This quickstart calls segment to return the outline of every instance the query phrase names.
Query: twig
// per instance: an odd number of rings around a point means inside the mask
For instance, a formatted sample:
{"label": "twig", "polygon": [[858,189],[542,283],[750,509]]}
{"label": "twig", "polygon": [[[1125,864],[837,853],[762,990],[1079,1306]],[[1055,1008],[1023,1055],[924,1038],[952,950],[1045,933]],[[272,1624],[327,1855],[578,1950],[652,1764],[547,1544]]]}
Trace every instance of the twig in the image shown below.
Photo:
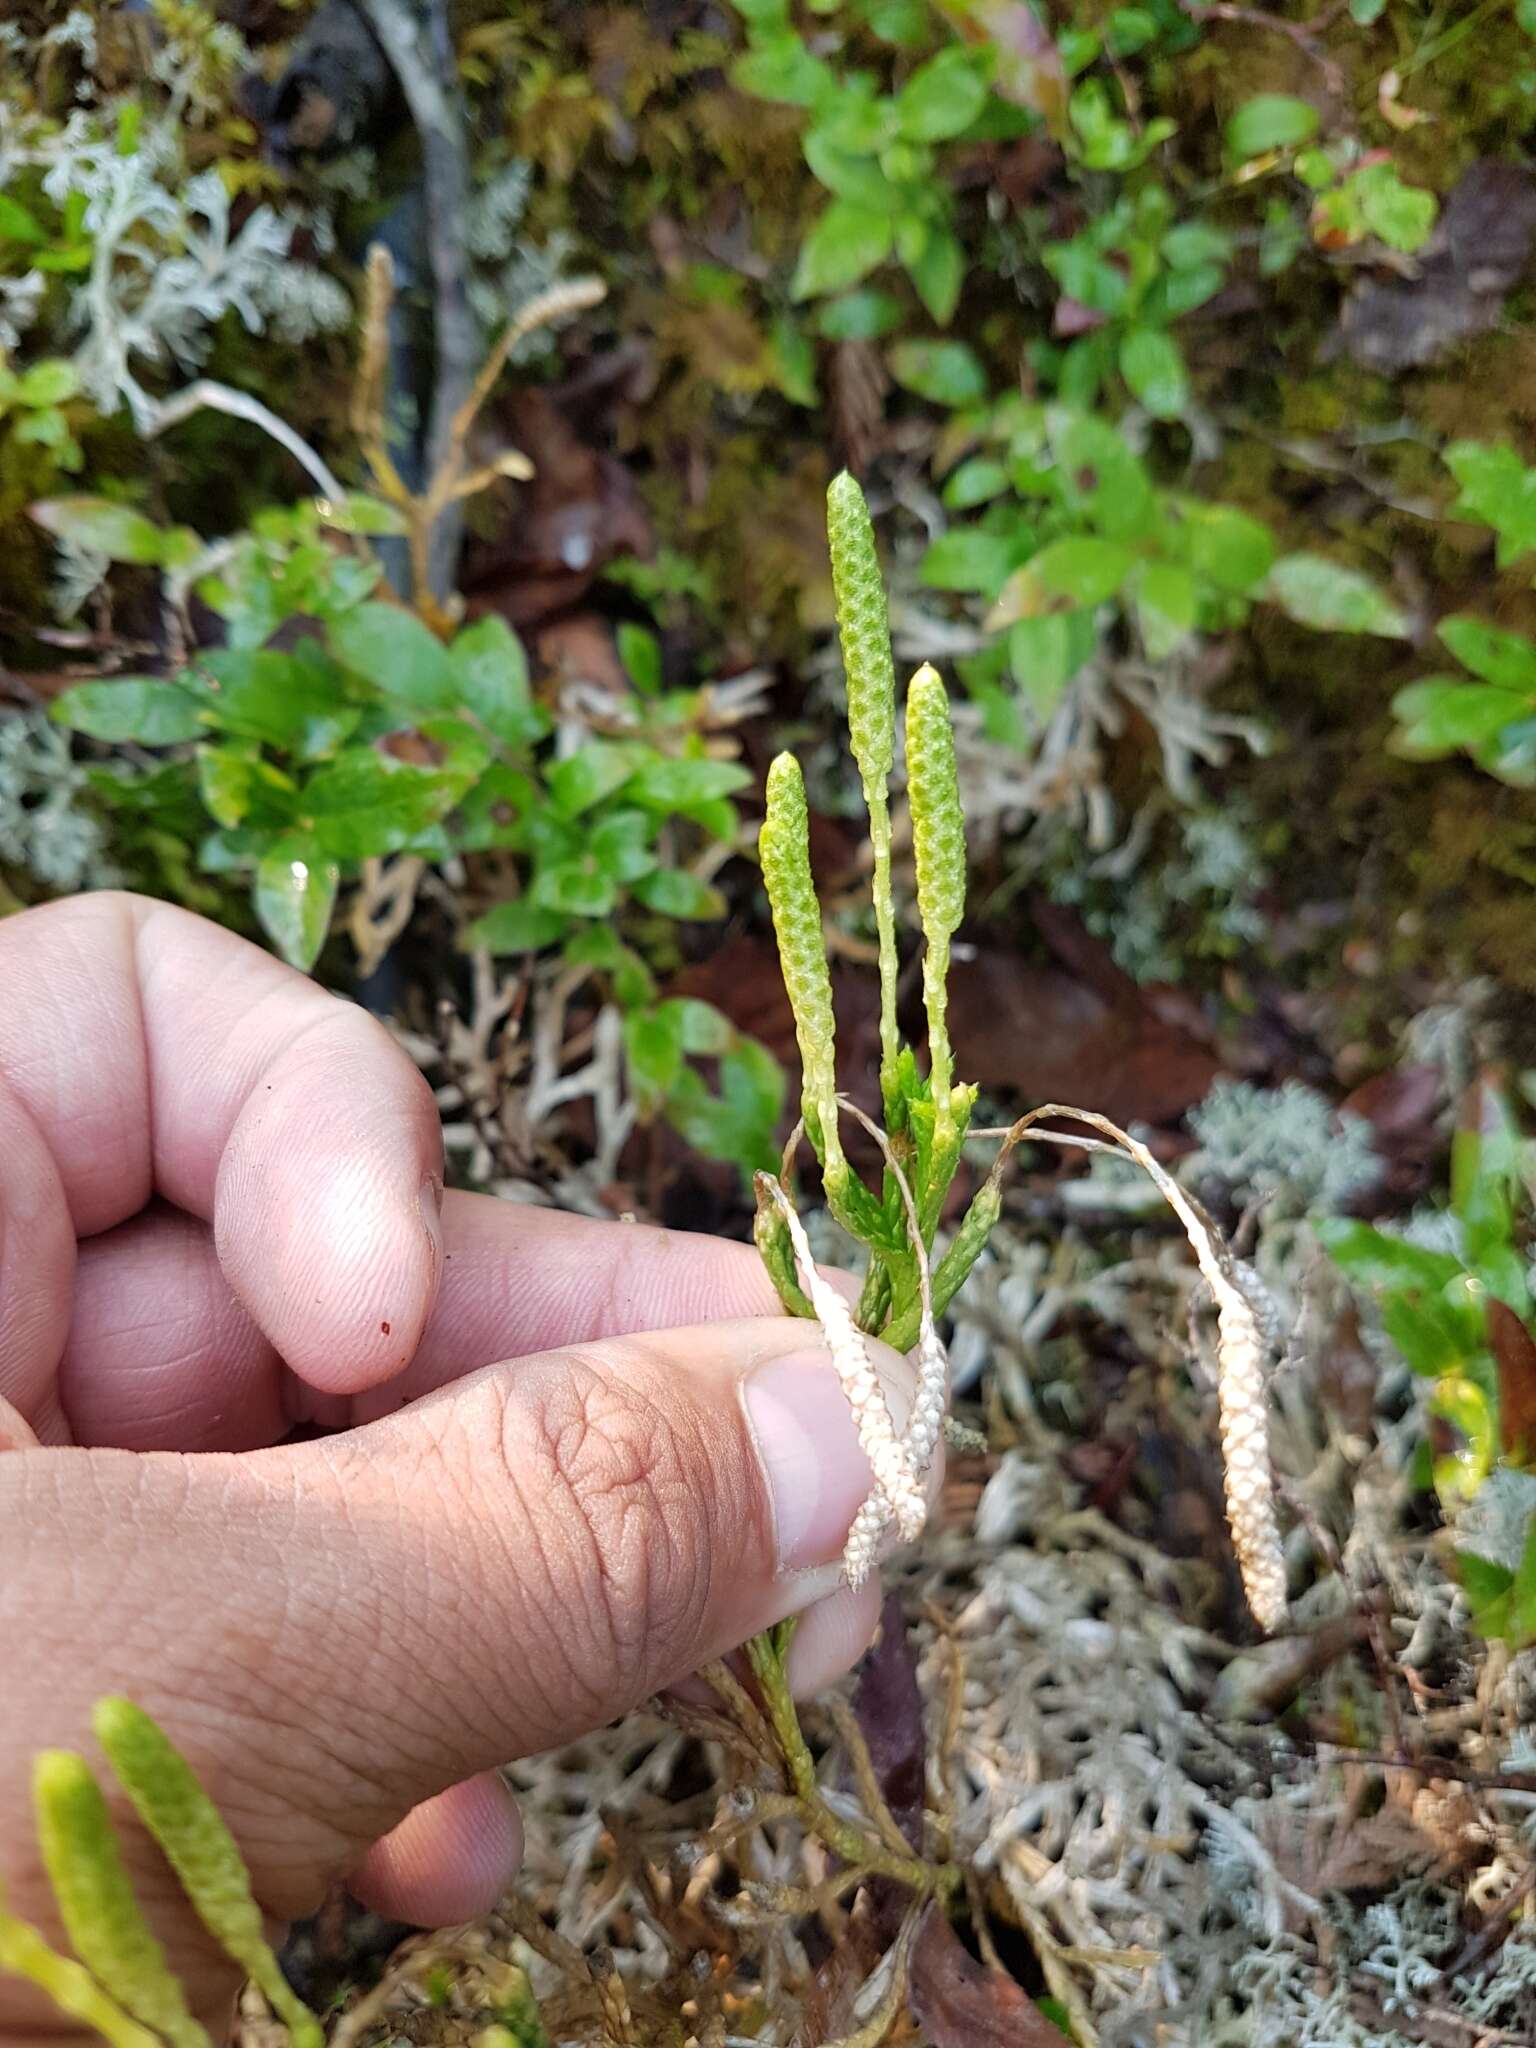
{"label": "twig", "polygon": [[158,406],[145,428],[146,438],[154,438],[202,410],[212,410],[259,427],[298,462],[328,500],[342,500],[345,490],[316,451],[289,425],[257,399],[215,380],[201,378]]}
{"label": "twig", "polygon": [[[405,0],[358,0],[398,77],[421,144],[428,227],[428,253],[434,288],[435,380],[426,434],[425,473],[433,477],[448,458],[456,422],[473,385],[481,338],[468,298],[466,231],[470,190],[469,159],[446,0],[421,0],[420,12]],[[441,605],[453,589],[463,514],[451,499],[436,507],[424,564],[427,586],[415,595]]]}

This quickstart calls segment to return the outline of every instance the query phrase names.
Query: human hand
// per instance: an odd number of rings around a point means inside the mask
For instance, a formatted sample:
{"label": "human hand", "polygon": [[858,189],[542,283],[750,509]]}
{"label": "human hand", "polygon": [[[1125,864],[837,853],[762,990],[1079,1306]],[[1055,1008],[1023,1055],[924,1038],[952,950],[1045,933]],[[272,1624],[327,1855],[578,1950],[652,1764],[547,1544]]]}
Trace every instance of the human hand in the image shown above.
{"label": "human hand", "polygon": [[[794,1647],[794,1682],[811,1690],[851,1662],[874,1632],[877,1592],[840,1587],[838,1556],[872,1476],[816,1331],[784,1317],[751,1248],[442,1192],[440,1123],[427,1085],[377,1022],[223,930],[164,904],[104,893],[25,913],[0,924],[0,1865],[11,1909],[54,1929],[29,1815],[29,1761],[40,1747],[89,1745],[90,1706],[107,1692],[139,1700],[188,1756],[239,1838],[263,1908],[279,1922],[312,1911],[336,1875],[383,1913],[422,1924],[452,1923],[490,1907],[518,1860],[518,1818],[493,1766],[594,1728],[791,1612],[809,1610]],[[197,2004],[213,2013],[231,1988],[154,1852],[132,1826],[123,1830],[143,1898]],[[0,1979],[0,2038],[40,2040],[58,2020]],[[872,1344],[899,1426],[912,1392],[905,1362]],[[337,1433],[285,1443],[307,1421]]]}

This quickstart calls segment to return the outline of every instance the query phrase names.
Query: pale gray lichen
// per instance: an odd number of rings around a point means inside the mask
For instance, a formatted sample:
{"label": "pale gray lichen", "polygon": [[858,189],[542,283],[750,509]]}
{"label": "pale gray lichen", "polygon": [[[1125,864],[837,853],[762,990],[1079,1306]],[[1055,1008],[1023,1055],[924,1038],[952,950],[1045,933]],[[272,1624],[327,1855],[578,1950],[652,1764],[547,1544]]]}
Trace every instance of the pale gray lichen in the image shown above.
{"label": "pale gray lichen", "polygon": [[105,836],[100,823],[79,805],[87,784],[83,769],[73,761],[67,736],[40,712],[12,712],[0,718],[0,860],[25,869],[40,883],[59,892],[111,885],[119,878],[105,856]]}
{"label": "pale gray lichen", "polygon": [[1179,841],[1156,861],[1147,858],[1164,804],[1160,799],[1140,813],[1121,842],[1087,863],[1075,836],[1059,834],[1045,845],[1046,883],[1054,900],[1078,909],[1090,931],[1108,943],[1117,963],[1139,981],[1182,981],[1190,957],[1229,958],[1264,941],[1269,925],[1256,899],[1268,876],[1251,821],[1234,806],[1177,814],[1174,824]]}
{"label": "pale gray lichen", "polygon": [[[218,321],[233,312],[252,333],[273,332],[290,346],[347,326],[353,309],[347,291],[326,271],[296,262],[290,251],[299,216],[261,204],[235,229],[229,193],[216,171],[188,175],[182,126],[170,115],[146,123],[133,150],[123,150],[110,105],[77,109],[60,125],[50,125],[16,107],[0,108],[0,186],[24,170],[41,171],[43,192],[57,207],[84,201],[83,226],[93,245],[89,270],[70,290],[64,322],[85,392],[104,414],[126,403],[141,431],[152,424],[156,401],[140,379],[145,368],[197,369],[207,356]],[[12,346],[36,317],[46,281],[29,275],[0,282],[0,345]]]}
{"label": "pale gray lichen", "polygon": [[1181,1176],[1195,1184],[1217,1182],[1242,1201],[1263,1198],[1283,1209],[1334,1211],[1377,1181],[1383,1168],[1367,1121],[1347,1113],[1338,1114],[1321,1094],[1294,1080],[1269,1089],[1248,1082],[1221,1080],[1188,1116],[1199,1149],[1184,1164]]}
{"label": "pale gray lichen", "polygon": [[[475,266],[468,283],[469,304],[486,332],[497,333],[532,300],[566,280],[574,242],[558,231],[539,244],[522,234],[531,185],[530,166],[514,159],[491,177],[472,195],[466,230],[466,244]],[[552,350],[553,331],[544,325],[519,341],[509,359],[514,363],[525,362]]]}

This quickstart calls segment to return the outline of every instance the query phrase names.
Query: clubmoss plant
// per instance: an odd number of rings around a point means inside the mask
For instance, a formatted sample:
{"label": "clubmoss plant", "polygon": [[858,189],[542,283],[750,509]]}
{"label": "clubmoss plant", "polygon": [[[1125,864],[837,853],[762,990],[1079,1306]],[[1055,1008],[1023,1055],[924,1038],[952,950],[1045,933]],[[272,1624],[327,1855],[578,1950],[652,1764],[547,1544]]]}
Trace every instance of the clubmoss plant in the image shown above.
{"label": "clubmoss plant", "polygon": [[[828,489],[828,531],[847,688],[850,741],[869,815],[881,987],[880,1087],[885,1129],[876,1128],[838,1089],[833,1005],[820,908],[810,864],[807,805],[799,764],[785,753],[771,767],[760,844],[762,869],[803,1063],[802,1113],[778,1175],[758,1174],[757,1244],[787,1310],[820,1320],[874,1476],[874,1489],[850,1530],[844,1565],[855,1585],[872,1570],[892,1529],[908,1540],[922,1527],[925,1482],[947,1399],[948,1366],[934,1324],[971,1271],[1002,1211],[1002,1175],[1017,1144],[1030,1140],[1119,1151],[1146,1170],[1179,1217],[1217,1304],[1220,1420],[1234,1546],[1254,1616],[1268,1630],[1285,1618],[1286,1590],[1269,1459],[1263,1320],[1235,1260],[1202,1208],[1174,1184],[1140,1144],[1092,1112],[1054,1104],[1032,1111],[1007,1130],[973,1132],[974,1087],[955,1081],[947,1018],[950,947],[965,911],[966,845],[948,700],[939,674],[925,664],[910,681],[904,708],[904,745],[927,1032],[926,1071],[897,1032],[897,917],[892,877],[889,781],[894,764],[895,682],[886,606],[872,525],[858,483],[844,473]],[[840,1225],[867,1248],[869,1268],[854,1312],[817,1276],[790,1192],[794,1156],[803,1136],[817,1155],[827,1206]],[[998,1159],[935,1262],[934,1242],[966,1137],[1001,1138]],[[897,1435],[864,1345],[869,1335],[918,1358],[918,1393],[904,1433]],[[851,1168],[839,1130],[845,1113],[868,1126],[886,1162],[878,1195]],[[1046,1117],[1088,1125],[1103,1135],[1088,1139],[1038,1128]],[[754,1659],[759,1675],[774,1662],[762,1646]]]}

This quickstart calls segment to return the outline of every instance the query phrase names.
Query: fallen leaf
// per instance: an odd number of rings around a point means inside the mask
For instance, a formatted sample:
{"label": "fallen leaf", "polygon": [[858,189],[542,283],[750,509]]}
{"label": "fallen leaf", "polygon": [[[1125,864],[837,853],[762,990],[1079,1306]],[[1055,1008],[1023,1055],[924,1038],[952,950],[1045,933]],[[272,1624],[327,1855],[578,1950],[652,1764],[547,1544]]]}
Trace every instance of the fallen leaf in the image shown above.
{"label": "fallen leaf", "polygon": [[1003,946],[984,946],[954,964],[950,1019],[959,1073],[989,1090],[1005,1090],[1027,1105],[1056,1099],[1091,1106],[1119,1123],[1167,1124],[1203,1098],[1224,1067],[1212,1047],[1160,1013],[1160,1005],[1119,968],[1106,948],[1055,906],[1034,904],[1036,925],[1063,965],[1030,964]]}
{"label": "fallen leaf", "polygon": [[1447,1845],[1426,1835],[1409,1809],[1391,1801],[1366,1819],[1356,1817],[1335,1831],[1313,1879],[1317,1892],[1377,1892],[1403,1882],[1407,1877],[1443,1867],[1448,1860]]}
{"label": "fallen leaf", "polygon": [[1399,72],[1394,67],[1383,73],[1378,82],[1377,98],[1378,110],[1384,120],[1398,131],[1406,131],[1433,117],[1421,110],[1403,104],[1400,98],[1403,82]]}
{"label": "fallen leaf", "polygon": [[917,1670],[899,1594],[891,1592],[884,1599],[878,1636],[860,1668],[853,1704],[880,1787],[895,1820],[914,1849],[921,1850],[927,1740]]}
{"label": "fallen leaf", "polygon": [[1502,1301],[1490,1295],[1485,1309],[1488,1340],[1498,1369],[1498,1407],[1503,1453],[1510,1462],[1527,1466],[1536,1454],[1536,1342],[1524,1321]]}
{"label": "fallen leaf", "polygon": [[863,475],[877,449],[884,420],[885,397],[891,383],[882,353],[872,341],[854,339],[837,342],[832,351],[829,384],[834,432],[840,450],[853,473]]}
{"label": "fallen leaf", "polygon": [[984,1965],[971,1956],[937,1904],[928,1907],[914,1943],[910,1966],[909,2002],[913,2016],[925,2030],[935,2048],[1063,2048],[1063,2037],[1013,1977]]}
{"label": "fallen leaf", "polygon": [[654,536],[639,493],[625,465],[608,452],[589,445],[577,433],[560,406],[541,390],[525,389],[509,402],[497,418],[498,438],[526,453],[535,469],[530,483],[488,494],[471,507],[471,524],[482,528],[467,539],[462,585],[472,611],[495,610],[522,628],[576,605],[609,560],[621,554],[649,555],[654,550]]}

